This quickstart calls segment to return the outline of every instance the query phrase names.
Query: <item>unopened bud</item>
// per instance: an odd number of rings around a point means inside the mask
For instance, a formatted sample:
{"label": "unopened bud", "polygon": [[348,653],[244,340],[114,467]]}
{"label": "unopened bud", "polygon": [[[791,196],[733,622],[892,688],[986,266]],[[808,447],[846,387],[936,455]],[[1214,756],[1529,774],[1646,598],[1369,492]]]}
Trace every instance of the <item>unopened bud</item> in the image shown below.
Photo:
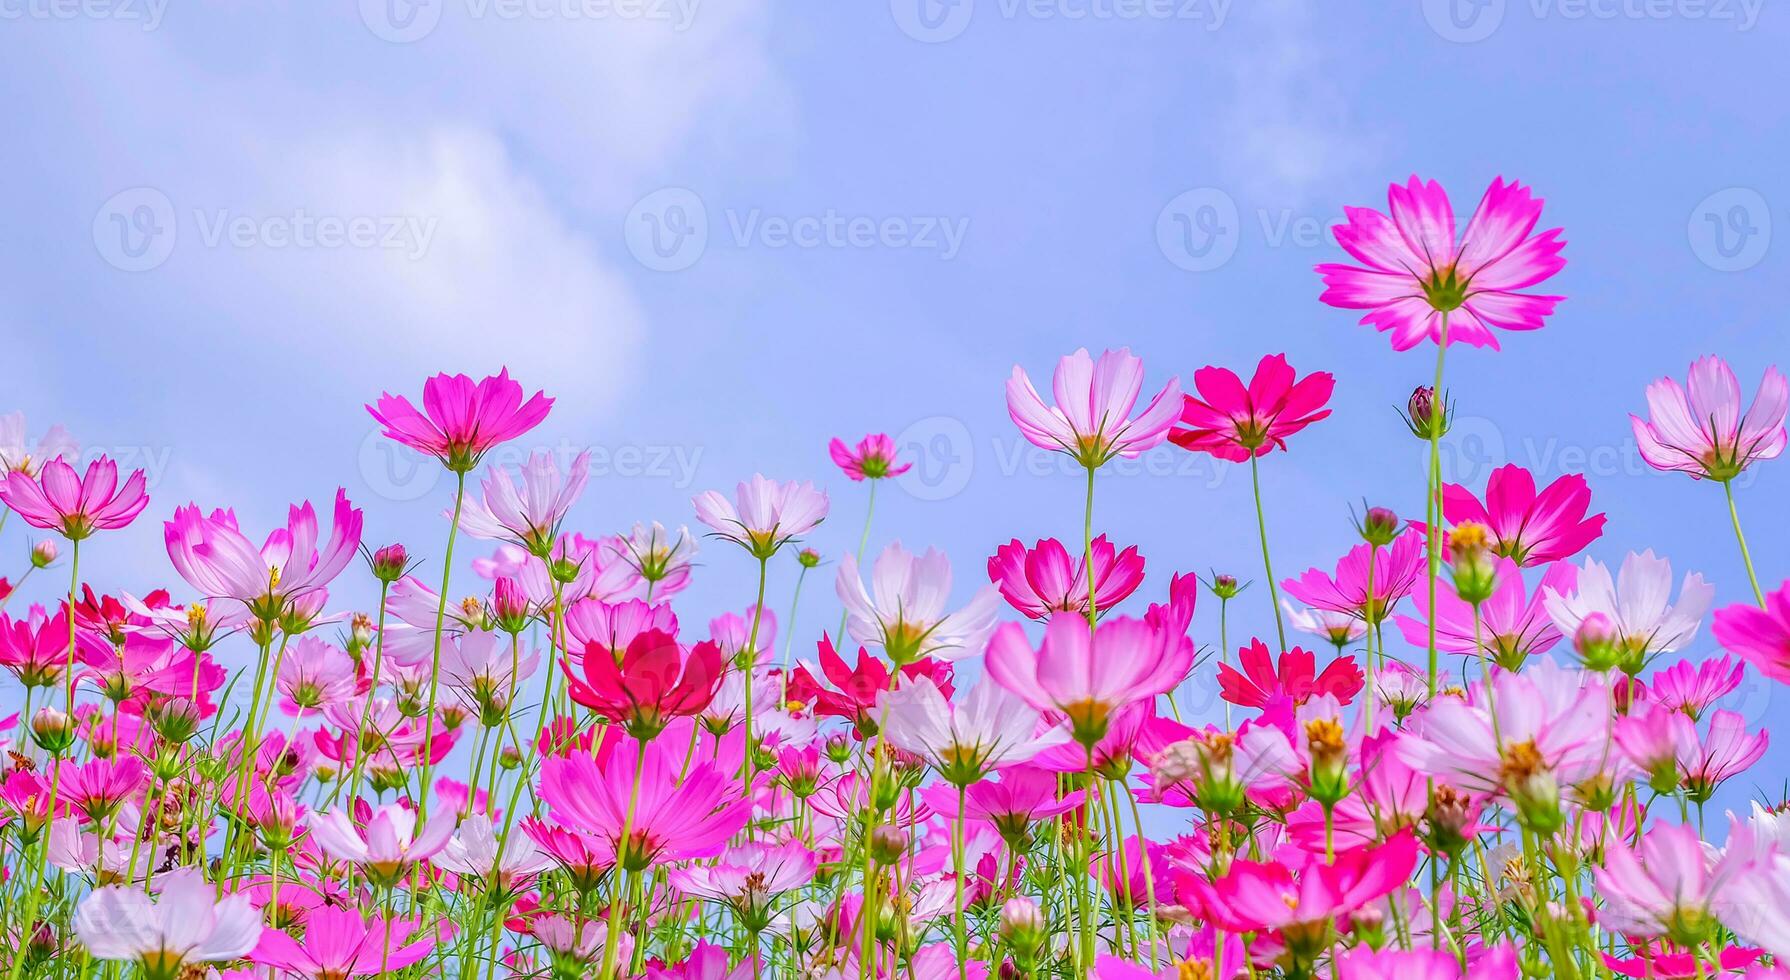
{"label": "unopened bud", "polygon": [[1407,403],[1406,422],[1413,434],[1422,439],[1439,438],[1447,432],[1449,425],[1449,411],[1444,399],[1439,407],[1435,388],[1423,385],[1414,390]]}
{"label": "unopened bud", "polygon": [[200,720],[198,706],[188,699],[181,697],[171,699],[152,708],[150,714],[153,729],[164,740],[178,745],[187,741],[196,733]]}
{"label": "unopened bud", "polygon": [[999,928],[999,937],[1015,952],[1015,957],[1023,967],[1039,950],[1047,936],[1047,925],[1041,910],[1036,902],[1023,896],[1014,896],[1006,901],[1002,909]]}
{"label": "unopened bud", "polygon": [[46,568],[55,561],[58,555],[58,547],[53,539],[44,539],[33,545],[30,558],[31,564],[38,569]]}
{"label": "unopened bud", "polygon": [[895,864],[905,855],[908,845],[908,835],[896,826],[886,824],[877,826],[872,832],[870,839],[870,850],[872,858],[880,865],[886,866]]}
{"label": "unopened bud", "polygon": [[1623,659],[1619,631],[1611,618],[1603,612],[1592,612],[1581,621],[1573,636],[1573,646],[1588,670],[1599,672],[1607,671],[1619,665]]}
{"label": "unopened bud", "polygon": [[835,763],[844,763],[849,759],[852,753],[852,747],[849,738],[842,733],[836,733],[827,738],[824,745],[824,750],[828,759]]}
{"label": "unopened bud", "polygon": [[76,737],[76,726],[74,721],[61,710],[48,706],[38,709],[32,719],[31,728],[33,741],[42,749],[54,756],[60,756],[72,746]]}
{"label": "unopened bud", "polygon": [[521,754],[515,746],[505,746],[500,753],[498,759],[499,766],[507,770],[515,770],[521,767],[523,760]]}
{"label": "unopened bud", "polygon": [[1218,574],[1213,577],[1210,588],[1216,597],[1227,600],[1233,598],[1240,593],[1242,587],[1234,576],[1223,574]]}
{"label": "unopened bud", "polygon": [[373,575],[382,583],[391,584],[403,577],[407,570],[409,559],[405,547],[401,544],[392,544],[380,548],[374,552],[371,563]]}
{"label": "unopened bud", "polygon": [[498,578],[495,584],[492,603],[493,617],[498,628],[513,635],[525,631],[530,621],[530,607],[526,596],[515,579],[506,576]]}
{"label": "unopened bud", "polygon": [[1490,598],[1496,589],[1496,563],[1488,546],[1489,532],[1483,524],[1469,521],[1462,523],[1449,533],[1446,540],[1455,591],[1462,600],[1477,607]]}
{"label": "unopened bud", "polygon": [[822,559],[821,553],[812,548],[803,548],[797,554],[798,561],[803,568],[813,568],[819,565]]}
{"label": "unopened bud", "polygon": [[1372,545],[1383,547],[1390,545],[1397,537],[1399,532],[1399,519],[1394,511],[1383,507],[1368,508],[1357,527],[1363,539]]}

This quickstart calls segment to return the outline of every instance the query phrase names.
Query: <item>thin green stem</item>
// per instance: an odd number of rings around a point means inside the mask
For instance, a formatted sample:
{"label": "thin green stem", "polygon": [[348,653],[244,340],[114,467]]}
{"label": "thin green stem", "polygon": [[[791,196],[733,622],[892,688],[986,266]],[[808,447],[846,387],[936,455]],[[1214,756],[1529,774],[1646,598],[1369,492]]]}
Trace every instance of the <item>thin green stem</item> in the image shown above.
{"label": "thin green stem", "polygon": [[1427,618],[1427,693],[1432,700],[1436,694],[1439,670],[1439,657],[1436,608],[1442,535],[1441,475],[1439,439],[1446,410],[1442,389],[1445,358],[1448,341],[1448,314],[1444,310],[1440,315],[1440,333],[1437,344],[1437,356],[1430,415],[1426,425],[1429,447],[1429,460],[1426,495],[1427,563],[1426,579],[1429,614]]}
{"label": "thin green stem", "polygon": [[1278,588],[1272,568],[1268,536],[1265,523],[1265,514],[1262,499],[1257,457],[1252,455],[1250,461],[1255,508],[1267,582],[1275,619],[1279,649],[1283,651],[1287,649],[1282,613],[1278,593]]}
{"label": "thin green stem", "polygon": [[1757,578],[1746,540],[1743,533],[1735,501],[1731,479],[1722,481],[1725,493],[1732,523],[1756,602],[1762,607],[1766,605],[1764,597]]}
{"label": "thin green stem", "polygon": [[443,566],[442,580],[433,639],[433,650],[425,726],[425,737],[422,744],[423,765],[417,803],[419,824],[427,816],[434,756],[433,739],[435,729],[437,696],[446,608],[451,581],[453,555],[465,493],[466,475],[465,470],[458,470],[455,497]]}

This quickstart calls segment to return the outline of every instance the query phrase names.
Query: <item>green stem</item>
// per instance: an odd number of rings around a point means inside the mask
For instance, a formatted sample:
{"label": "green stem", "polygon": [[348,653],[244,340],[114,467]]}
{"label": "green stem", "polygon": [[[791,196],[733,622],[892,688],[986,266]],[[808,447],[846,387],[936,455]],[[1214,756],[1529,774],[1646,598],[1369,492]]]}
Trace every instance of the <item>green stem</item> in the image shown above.
{"label": "green stem", "polygon": [[427,816],[430,798],[431,777],[433,766],[433,740],[445,613],[451,580],[453,554],[465,492],[466,475],[464,469],[456,472],[457,479],[455,500],[445,554],[442,581],[433,640],[433,652],[425,726],[425,737],[422,744],[423,765],[417,803],[419,825]]}
{"label": "green stem", "polygon": [[1766,604],[1763,594],[1758,582],[1748,546],[1742,530],[1733,492],[1731,479],[1722,481],[1733,526],[1756,602],[1763,608]]}
{"label": "green stem", "polygon": [[955,886],[955,933],[959,980],[967,980],[967,942],[964,906],[964,872],[966,785],[957,786],[958,803],[952,833],[952,849]]}
{"label": "green stem", "polygon": [[[629,800],[624,816],[622,832],[616,843],[616,868],[622,871],[624,878],[631,879],[632,875],[625,870],[628,844],[631,837],[638,802],[646,748],[646,741],[638,741],[635,764]],[[620,907],[622,902],[624,881],[611,881],[611,897],[606,929],[604,957],[598,980],[613,980],[616,966],[615,955],[622,931],[620,927]]]}
{"label": "green stem", "polygon": [[1440,449],[1439,442],[1445,410],[1442,388],[1445,356],[1448,340],[1448,314],[1444,310],[1440,315],[1440,324],[1434,385],[1432,389],[1430,417],[1426,425],[1429,447],[1429,463],[1426,494],[1427,538],[1427,570],[1426,577],[1429,614],[1427,618],[1427,693],[1432,700],[1436,694],[1439,669],[1436,605],[1439,573],[1442,523]]}
{"label": "green stem", "polygon": [[1265,515],[1262,500],[1257,457],[1252,454],[1250,461],[1255,507],[1268,587],[1274,614],[1279,644],[1278,650],[1287,650],[1283,621],[1278,594],[1278,588],[1272,568],[1268,538],[1265,522]]}

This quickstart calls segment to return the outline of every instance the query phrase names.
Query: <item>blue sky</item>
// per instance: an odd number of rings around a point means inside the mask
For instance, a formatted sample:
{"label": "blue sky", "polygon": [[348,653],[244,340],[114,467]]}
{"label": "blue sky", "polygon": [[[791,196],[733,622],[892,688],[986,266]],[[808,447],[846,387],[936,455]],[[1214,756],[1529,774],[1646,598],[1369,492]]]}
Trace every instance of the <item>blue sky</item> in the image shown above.
{"label": "blue sky", "polygon": [[[828,437],[888,430],[921,457],[915,475],[880,500],[876,538],[949,550],[966,596],[999,542],[1079,533],[1080,477],[1034,458],[1007,422],[1000,387],[1015,362],[1039,376],[1069,349],[1127,345],[1146,359],[1154,385],[1212,362],[1245,369],[1266,352],[1339,376],[1333,416],[1263,465],[1277,568],[1286,576],[1333,560],[1351,542],[1350,503],[1420,510],[1423,453],[1393,412],[1432,369],[1427,352],[1399,354],[1347,313],[1320,306],[1313,264],[1340,254],[1323,231],[1347,204],[1383,206],[1386,183],[1415,172],[1448,185],[1463,216],[1494,175],[1532,183],[1569,241],[1561,307],[1544,331],[1453,357],[1449,377],[1463,420],[1450,449],[1450,475],[1480,487],[1494,464],[1520,461],[1545,478],[1583,470],[1610,525],[1590,553],[1609,562],[1647,546],[1716,583],[1719,604],[1744,598],[1744,578],[1717,488],[1644,468],[1627,429],[1647,382],[1712,351],[1733,361],[1749,394],[1766,364],[1790,361],[1779,294],[1790,259],[1784,236],[1787,19],[1751,0],[1400,0],[1377,4],[1303,4],[1266,0],[898,0],[844,4],[705,0],[365,0],[357,4],[3,0],[0,75],[9,90],[0,237],[0,329],[12,365],[0,407],[151,467],[153,503],[139,523],[88,548],[90,577],[112,591],[171,582],[159,526],[177,504],[230,505],[259,532],[296,499],[326,500],[339,483],[368,511],[368,538],[438,553],[449,484],[388,460],[362,405],[384,389],[414,394],[433,371],[511,372],[561,399],[527,447],[595,447],[607,455],[574,520],[595,533],[646,520],[690,522],[689,496],[758,472],[823,481],[836,507],[814,542],[833,556],[856,543],[864,499],[825,460]],[[1245,472],[1164,449],[1145,473],[1102,477],[1098,528],[1146,553],[1155,597],[1173,569],[1261,577]],[[1768,588],[1790,575],[1786,463],[1760,466],[1739,501]],[[693,623],[750,601],[747,561],[714,544],[681,611]],[[1260,583],[1233,610],[1236,635],[1272,629]],[[809,584],[806,624],[834,621],[830,585]],[[1781,694],[1755,691],[1748,712],[1781,715]],[[25,535],[13,521],[0,548],[22,565]],[[781,609],[792,577],[786,566],[771,592]],[[1194,629],[1217,639],[1209,603]]]}

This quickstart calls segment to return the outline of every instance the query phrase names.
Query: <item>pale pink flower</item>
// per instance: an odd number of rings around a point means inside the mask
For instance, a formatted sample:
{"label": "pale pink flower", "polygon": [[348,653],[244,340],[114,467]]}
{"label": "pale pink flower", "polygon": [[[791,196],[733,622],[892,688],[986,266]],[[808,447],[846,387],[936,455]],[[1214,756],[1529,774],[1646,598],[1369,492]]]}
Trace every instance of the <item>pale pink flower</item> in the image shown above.
{"label": "pale pink flower", "polygon": [[485,453],[497,445],[529,432],[545,419],[554,401],[538,391],[524,403],[524,388],[509,378],[507,368],[476,383],[466,375],[437,374],[424,382],[423,410],[419,412],[406,397],[383,393],[377,404],[365,408],[384,428],[384,436],[439,459],[449,470],[463,474],[475,468]]}
{"label": "pale pink flower", "polygon": [[842,559],[836,578],[836,593],[846,608],[848,633],[861,643],[881,646],[893,662],[905,665],[928,657],[949,661],[980,653],[995,625],[999,596],[992,586],[981,587],[960,610],[948,614],[946,610],[952,583],[952,570],[946,554],[931,548],[916,557],[897,541],[890,544],[875,561],[869,588],[860,581],[857,559],[849,554]]}
{"label": "pale pink flower", "polygon": [[344,490],[338,489],[330,538],[319,548],[317,513],[309,502],[290,507],[286,526],[272,531],[258,549],[239,531],[233,511],[221,509],[206,517],[193,504],[177,509],[174,518],[163,526],[168,555],[181,577],[207,597],[240,601],[257,618],[268,622],[290,613],[297,602],[320,597],[322,589],[352,561],[361,538],[363,513],[351,505]]}
{"label": "pale pink flower", "polygon": [[[998,548],[987,564],[989,578],[1013,607],[1031,619],[1042,619],[1058,611],[1074,612],[1086,618],[1090,592],[1083,555],[1071,556],[1068,549],[1056,538],[1040,539],[1029,551],[1017,538]],[[1103,534],[1090,542],[1094,575],[1094,599],[1097,611],[1103,613],[1130,596],[1143,583],[1145,562],[1135,545],[1118,552]]]}
{"label": "pale pink flower", "polygon": [[778,845],[750,842],[730,848],[711,865],[699,864],[670,872],[670,884],[685,894],[726,904],[738,914],[749,929],[761,930],[768,924],[777,897],[812,882],[819,863],[819,856],[795,839]]}
{"label": "pale pink flower", "polygon": [[561,473],[555,454],[536,451],[520,469],[523,484],[519,490],[508,469],[494,466],[481,483],[482,497],[469,496],[463,501],[459,527],[474,537],[515,543],[538,557],[547,557],[559,535],[560,525],[584,489],[589,477],[590,454],[587,450],[574,458],[566,475]]}
{"label": "pale pink flower", "polygon": [[[1458,597],[1451,583],[1443,583],[1437,592],[1436,639],[1437,649],[1476,657],[1482,650],[1488,658],[1509,669],[1518,669],[1528,657],[1550,651],[1563,638],[1544,606],[1550,589],[1555,593],[1571,591],[1577,582],[1578,568],[1564,561],[1547,567],[1534,594],[1527,594],[1519,564],[1508,557],[1495,559],[1496,583],[1492,595],[1479,605],[1476,628],[1474,606]],[[1416,617],[1398,615],[1395,620],[1407,642],[1419,647],[1426,646],[1430,620],[1427,593],[1420,589],[1413,592]]]}
{"label": "pale pink flower", "polygon": [[693,499],[697,517],[719,537],[739,544],[756,558],[767,559],[784,545],[811,531],[826,518],[829,506],[827,495],[809,483],[779,483],[756,474],[751,480],[738,484],[734,500],[730,500],[716,491],[705,491]]}
{"label": "pale pink flower", "polygon": [[27,438],[26,421],[22,411],[0,415],[0,476],[13,472],[20,472],[31,477],[37,477],[45,464],[54,459],[75,457],[79,451],[78,446],[60,423],[48,428],[34,445]]}
{"label": "pale pink flower", "polygon": [[649,526],[637,523],[627,536],[614,539],[618,555],[633,569],[645,585],[647,598],[668,599],[680,592],[688,585],[694,558],[698,549],[697,538],[681,526],[673,534],[656,521]]}
{"label": "pale pink flower", "polygon": [[134,470],[121,487],[118,483],[118,465],[104,455],[90,462],[84,474],[79,474],[60,457],[45,464],[35,478],[22,469],[14,469],[0,477],[0,502],[19,514],[30,526],[57,532],[76,542],[97,531],[127,527],[148,503],[144,471]]}
{"label": "pale pink flower", "polygon": [[972,688],[961,705],[952,705],[929,678],[922,676],[880,696],[876,711],[883,738],[894,746],[925,758],[949,782],[960,787],[975,783],[992,770],[1028,760],[1047,747],[1067,742],[1070,734],[1059,725],[1039,731],[1040,715],[1014,694],[985,677]]}
{"label": "pale pink flower", "polygon": [[307,635],[299,638],[286,652],[275,680],[276,686],[281,695],[281,709],[287,715],[300,715],[350,698],[357,692],[358,680],[354,661],[345,652],[331,644]]}
{"label": "pale pink flower", "polygon": [[1457,241],[1454,211],[1441,184],[1411,176],[1406,184],[1388,187],[1389,215],[1367,208],[1345,207],[1346,223],[1332,227],[1338,244],[1362,266],[1326,262],[1315,267],[1327,286],[1320,301],[1340,308],[1368,310],[1360,322],[1390,334],[1394,350],[1407,350],[1424,341],[1443,342],[1443,321],[1446,317],[1447,342],[1499,348],[1494,329],[1538,330],[1563,297],[1519,292],[1543,282],[1564,267],[1559,228],[1532,235],[1544,204],[1525,186],[1496,177]]}
{"label": "pale pink flower", "polygon": [[1708,801],[1722,782],[1747,770],[1763,756],[1769,743],[1769,733],[1764,730],[1754,733],[1747,732],[1744,717],[1734,711],[1718,710],[1711,717],[1708,730],[1692,756],[1681,760],[1681,781],[1690,799],[1699,803]]}
{"label": "pale pink flower", "polygon": [[1042,449],[1063,452],[1085,467],[1096,468],[1115,457],[1133,458],[1163,443],[1182,409],[1178,379],[1172,378],[1136,417],[1131,416],[1143,387],[1143,363],[1126,348],[1105,351],[1096,362],[1084,348],[1062,358],[1055,369],[1052,388],[1055,406],[1046,405],[1023,368],[1016,365],[1005,389],[1009,414],[1028,441]]}
{"label": "pale pink flower", "polygon": [[1613,579],[1607,567],[1594,559],[1587,559],[1571,591],[1543,585],[1544,604],[1562,635],[1573,636],[1587,617],[1602,612],[1616,628],[1618,645],[1638,659],[1649,654],[1673,652],[1689,643],[1712,603],[1714,590],[1697,572],[1685,575],[1676,604],[1671,603],[1672,572],[1670,562],[1648,550],[1639,554],[1631,552],[1623,561],[1618,579]]}
{"label": "pale pink flower", "polygon": [[484,887],[508,891],[524,886],[533,876],[555,865],[554,858],[538,848],[530,835],[513,833],[500,843],[490,815],[475,811],[463,821],[455,834],[430,861],[434,866],[480,882]]}
{"label": "pale pink flower", "polygon": [[1091,746],[1103,736],[1114,712],[1130,703],[1169,691],[1184,678],[1192,662],[1193,649],[1179,637],[1127,616],[1108,619],[1092,637],[1086,622],[1069,617],[1055,617],[1047,624],[1042,644],[1034,651],[1022,628],[1012,622],[999,627],[989,644],[984,666],[990,677],[1037,709],[1059,711],[1069,718],[1076,741]]}
{"label": "pale pink flower", "polygon": [[324,852],[337,859],[360,866],[382,881],[396,881],[417,862],[431,858],[444,847],[455,828],[455,816],[451,809],[438,813],[419,826],[416,812],[398,804],[384,804],[358,822],[345,810],[335,810],[315,816],[311,826],[311,836]]}
{"label": "pale pink flower", "polygon": [[1699,944],[1708,938],[1715,919],[1715,909],[1723,900],[1723,891],[1733,881],[1749,874],[1754,857],[1744,832],[1726,854],[1715,857],[1693,827],[1661,823],[1646,829],[1636,850],[1614,841],[1606,847],[1603,866],[1594,870],[1598,895],[1604,900],[1598,921],[1608,929],[1640,937],[1664,936],[1678,943]]}
{"label": "pale pink flower", "polygon": [[1645,421],[1631,414],[1633,432],[1642,457],[1656,469],[1684,472],[1698,479],[1731,480],[1756,460],[1776,458],[1786,446],[1785,416],[1790,407],[1790,382],[1774,367],[1767,368],[1751,406],[1742,414],[1740,388],[1734,372],[1724,359],[1711,355],[1696,360],[1689,368],[1688,391],[1673,378],[1660,378],[1646,389],[1650,418]]}
{"label": "pale pink flower", "polygon": [[1366,634],[1367,626],[1361,618],[1351,613],[1325,609],[1315,609],[1297,605],[1282,599],[1281,607],[1289,624],[1297,631],[1320,637],[1340,648],[1361,639]]}
{"label": "pale pink flower", "polygon": [[829,444],[829,453],[833,462],[853,481],[874,480],[899,476],[911,469],[912,464],[897,461],[897,445],[887,434],[868,434],[854,446],[848,446],[842,439],[834,438]]}
{"label": "pale pink flower", "polygon": [[218,900],[216,890],[195,868],[182,868],[156,876],[159,894],[154,900],[142,890],[117,884],[99,888],[83,900],[74,917],[74,931],[94,959],[137,963],[148,978],[174,978],[186,965],[236,960],[254,949],[263,932],[261,917],[244,894],[234,894]]}

